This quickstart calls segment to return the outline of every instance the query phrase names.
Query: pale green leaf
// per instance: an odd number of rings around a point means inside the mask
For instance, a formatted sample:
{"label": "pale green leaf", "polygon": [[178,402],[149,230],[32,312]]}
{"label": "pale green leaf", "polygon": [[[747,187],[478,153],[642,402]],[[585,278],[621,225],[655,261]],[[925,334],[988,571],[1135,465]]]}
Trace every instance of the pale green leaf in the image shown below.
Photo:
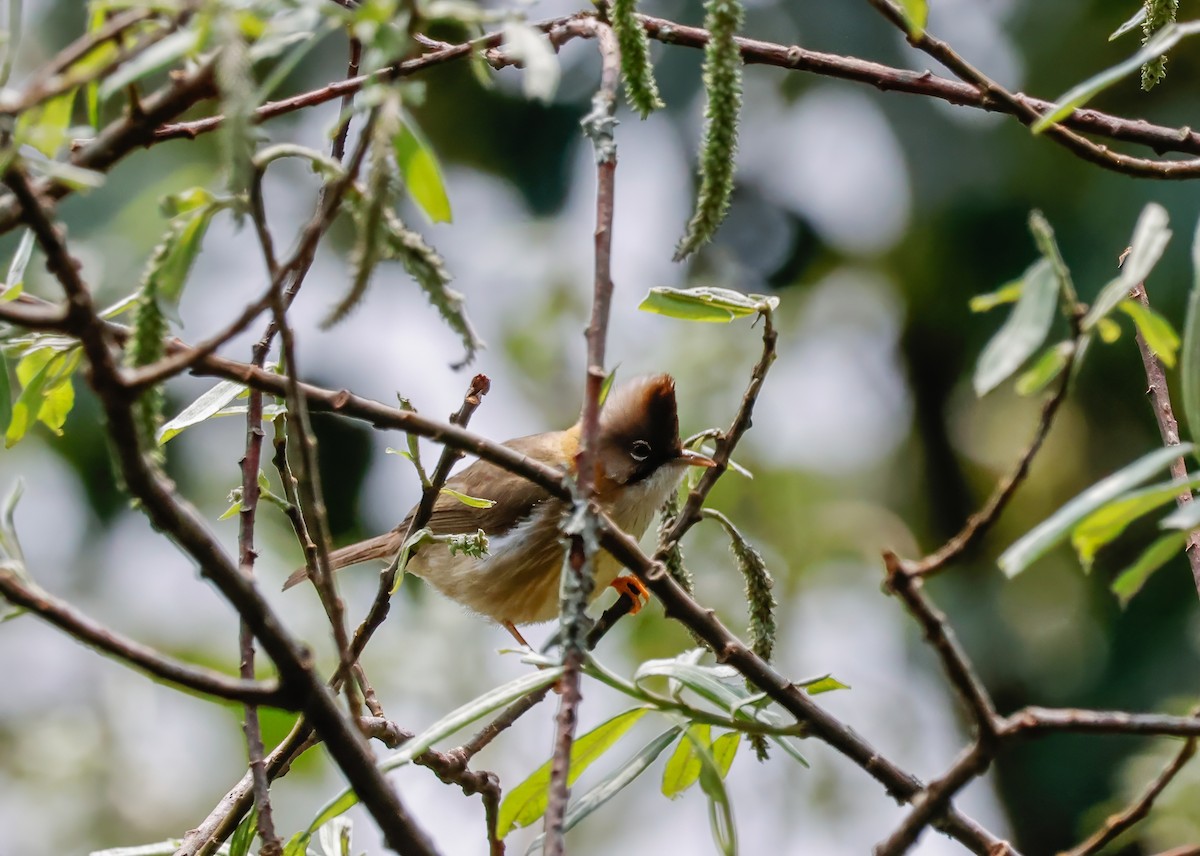
{"label": "pale green leaf", "polygon": [[18,118],[14,134],[17,145],[26,144],[31,146],[49,158],[53,158],[70,138],[69,130],[75,98],[78,91],[77,87],[52,98],[40,105],[24,112]]}
{"label": "pale green leaf", "polygon": [[1134,12],[1132,16],[1128,19],[1109,36],[1108,40],[1113,41],[1130,31],[1139,26],[1146,17],[1146,9],[1143,4]]}
{"label": "pale green leaf", "polygon": [[1134,564],[1119,574],[1113,583],[1111,589],[1122,607],[1126,606],[1148,580],[1152,574],[1168,561],[1184,549],[1189,536],[1188,532],[1171,532],[1155,540],[1139,557]]}
{"label": "pale green leaf", "polygon": [[5,291],[0,296],[0,303],[7,302],[16,298],[23,289],[25,271],[30,260],[35,243],[35,237],[32,230],[26,229],[23,233],[14,256],[10,263],[5,282]]}
{"label": "pale green leaf", "polygon": [[446,487],[442,487],[440,493],[450,496],[467,506],[474,508],[484,509],[493,507],[497,502],[494,500],[474,497]]}
{"label": "pale green leaf", "polygon": [[640,310],[686,320],[708,322],[730,322],[736,318],[773,311],[778,305],[778,298],[763,295],[747,294],[723,288],[701,287],[686,289],[659,287],[651,289],[638,307]]}
{"label": "pale green leaf", "polygon": [[1096,331],[1104,343],[1111,344],[1119,340],[1121,333],[1121,326],[1109,316],[1098,320],[1096,327]]}
{"label": "pale green leaf", "polygon": [[1057,106],[1047,112],[1030,127],[1034,133],[1039,133],[1067,116],[1075,109],[1084,105],[1100,92],[1137,70],[1144,64],[1166,53],[1182,39],[1200,31],[1200,21],[1192,21],[1182,24],[1168,24],[1153,35],[1139,51],[1127,59],[1101,72],[1073,87],[1057,99]]}
{"label": "pale green leaf", "polygon": [[232,381],[225,380],[218,383],[195,400],[175,417],[160,427],[155,440],[161,446],[186,429],[206,420],[219,412],[246,389],[245,385]]}
{"label": "pale green leaf", "polygon": [[1066,540],[1077,524],[1097,509],[1139,485],[1172,462],[1177,457],[1190,453],[1194,448],[1190,443],[1155,450],[1088,488],[1064,505],[1052,515],[1008,548],[998,559],[998,564],[1008,577],[1015,576],[1051,549]]}
{"label": "pale green leaf", "polygon": [[1194,500],[1180,506],[1160,522],[1160,527],[1166,529],[1177,529],[1190,532],[1200,526],[1200,503]]}
{"label": "pale green leaf", "polygon": [[1055,315],[1059,286],[1050,262],[1040,258],[1026,272],[1020,297],[1005,323],[986,345],[976,365],[973,382],[977,396],[984,396],[1017,371],[1043,342],[1048,334]]}
{"label": "pale green leaf", "polygon": [[1143,209],[1136,224],[1130,245],[1130,250],[1117,276],[1103,287],[1082,322],[1082,330],[1089,330],[1102,318],[1108,315],[1129,293],[1135,286],[1144,281],[1160,258],[1173,233],[1167,227],[1168,217],[1164,208],[1156,203],[1149,203]]}
{"label": "pale green leaf", "polygon": [[722,778],[727,776],[735,758],[743,736],[741,732],[731,731],[717,737],[711,744],[711,751],[713,759],[716,764]]}
{"label": "pale green leaf", "polygon": [[902,9],[910,35],[915,38],[919,38],[923,33],[927,22],[928,8],[926,0],[900,0]]}
{"label": "pale green leaf", "polygon": [[411,121],[403,121],[392,140],[396,159],[407,193],[433,223],[451,222],[452,218],[450,203],[445,189],[440,166],[432,149]]}
{"label": "pale green leaf", "polygon": [[1074,349],[1073,341],[1063,341],[1047,347],[1029,369],[1018,377],[1014,386],[1017,393],[1023,396],[1033,395],[1041,391],[1063,371]]}
{"label": "pale green leaf", "polygon": [[[528,826],[544,815],[547,805],[552,761],[547,761],[522,782],[507,791],[498,811],[497,820],[497,836],[505,838],[512,829]],[[650,710],[646,706],[628,710],[608,720],[575,740],[572,746],[567,784],[572,785],[586,769],[606,752],[640,719]]]}
{"label": "pale green leaf", "polygon": [[971,297],[968,303],[970,311],[976,313],[986,312],[999,306],[1015,302],[1019,299],[1023,286],[1023,278],[1009,283],[992,292]]}
{"label": "pale green leaf", "polygon": [[664,796],[673,799],[682,795],[686,790],[699,781],[702,767],[702,762],[696,747],[702,742],[705,746],[710,745],[710,725],[702,723],[692,723],[688,728],[688,739],[680,740],[671,756],[664,767],[661,791]]}
{"label": "pale green leaf", "polygon": [[13,409],[12,391],[7,359],[2,350],[0,350],[0,427],[7,428],[11,421]]}
{"label": "pale green leaf", "polygon": [[1134,299],[1126,299],[1119,304],[1119,308],[1132,318],[1148,347],[1162,362],[1168,368],[1174,368],[1176,361],[1176,355],[1180,345],[1180,338],[1171,325],[1163,316]]}
{"label": "pale green leaf", "polygon": [[[580,821],[601,807],[642,774],[680,734],[681,727],[675,726],[659,735],[643,747],[635,757],[588,791],[574,799],[568,806],[564,822],[564,831],[568,831]],[[545,836],[538,836],[525,853],[529,854],[541,851]]]}
{"label": "pale green leaf", "polygon": [[848,690],[852,688],[838,680],[831,675],[825,675],[818,678],[809,680],[798,684],[808,695],[815,695],[838,690]]}
{"label": "pale green leaf", "polygon": [[1105,504],[1087,516],[1072,530],[1071,541],[1084,568],[1089,570],[1099,550],[1122,534],[1133,521],[1171,501],[1178,495],[1189,492],[1200,485],[1200,474],[1183,481],[1170,481],[1139,490]]}
{"label": "pale green leaf", "polygon": [[249,856],[250,847],[254,840],[257,827],[257,811],[255,807],[251,807],[250,811],[246,814],[238,825],[230,839],[229,850],[229,856]]}
{"label": "pale green leaf", "polygon": [[100,85],[99,96],[101,100],[106,100],[130,84],[173,64],[195,51],[199,45],[200,32],[194,29],[185,29],[167,36],[142,52],[107,76]]}

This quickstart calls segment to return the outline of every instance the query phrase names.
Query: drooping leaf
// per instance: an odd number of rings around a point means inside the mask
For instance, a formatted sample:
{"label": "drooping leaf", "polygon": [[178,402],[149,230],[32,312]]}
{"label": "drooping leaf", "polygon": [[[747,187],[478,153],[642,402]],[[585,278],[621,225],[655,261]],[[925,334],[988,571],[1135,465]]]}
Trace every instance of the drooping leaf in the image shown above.
{"label": "drooping leaf", "polygon": [[1044,341],[1053,322],[1059,290],[1059,285],[1049,261],[1041,258],[1029,268],[1024,276],[1021,295],[1009,317],[985,347],[976,365],[973,381],[976,394],[983,397],[1019,369]]}
{"label": "drooping leaf", "polygon": [[1034,395],[1042,390],[1060,374],[1067,364],[1074,349],[1074,342],[1067,340],[1047,347],[1029,369],[1018,377],[1015,383],[1015,389],[1018,394],[1024,396]]}
{"label": "drooping leaf", "polygon": [[1102,506],[1087,516],[1072,530],[1071,541],[1085,570],[1089,570],[1099,550],[1122,534],[1133,521],[1170,502],[1179,494],[1189,492],[1200,485],[1200,475],[1184,481],[1170,481],[1132,492]]}
{"label": "drooping leaf", "polygon": [[928,9],[926,0],[901,0],[901,6],[907,25],[909,33],[913,38],[918,38],[923,34],[927,21]]}
{"label": "drooping leaf", "polygon": [[1126,606],[1129,602],[1145,584],[1153,573],[1173,557],[1182,551],[1186,544],[1189,536],[1187,532],[1171,532],[1160,537],[1144,550],[1134,564],[1119,574],[1113,583],[1111,589],[1122,607]]}
{"label": "drooping leaf", "polygon": [[15,299],[23,290],[25,271],[30,260],[35,243],[35,237],[32,230],[25,229],[10,264],[5,281],[5,291],[0,296],[0,303],[7,302]]}
{"label": "drooping leaf", "polygon": [[[601,807],[639,777],[679,736],[682,730],[678,725],[659,735],[643,747],[630,761],[585,793],[573,799],[568,806],[564,822],[564,831],[568,831],[580,821]],[[545,836],[539,836],[531,844],[526,854],[541,852]]]}
{"label": "drooping leaf", "polygon": [[[547,761],[523,781],[507,791],[498,811],[497,820],[497,836],[504,839],[513,829],[531,825],[544,815],[547,806],[552,762]],[[568,785],[573,784],[584,771],[612,747],[639,720],[651,709],[646,707],[638,707],[618,714],[575,740],[571,752]]]}
{"label": "drooping leaf", "polygon": [[175,417],[163,425],[158,431],[155,438],[158,445],[163,445],[183,431],[190,427],[206,420],[217,413],[246,389],[245,385],[226,380],[220,382],[198,397]]}
{"label": "drooping leaf", "polygon": [[1147,345],[1166,367],[1173,368],[1176,362],[1176,355],[1180,346],[1180,339],[1168,320],[1149,307],[1133,299],[1126,299],[1119,304],[1119,308],[1132,318]]}
{"label": "drooping leaf", "polygon": [[737,850],[736,828],[732,807],[724,783],[724,774],[713,758],[711,744],[692,736],[689,730],[685,738],[692,742],[701,764],[700,775],[700,786],[708,799],[710,826],[714,840],[723,856],[736,856]]}
{"label": "drooping leaf", "polygon": [[484,509],[493,507],[497,502],[494,500],[474,497],[449,488],[443,487],[440,492],[454,498],[463,504],[473,508],[477,508]]}
{"label": "drooping leaf", "polygon": [[681,289],[665,287],[651,288],[638,307],[640,310],[686,320],[706,322],[730,322],[737,318],[773,311],[778,307],[778,298],[753,294],[746,294],[728,289],[708,287]]}
{"label": "drooping leaf", "polygon": [[450,203],[445,189],[440,166],[432,149],[411,120],[407,119],[401,123],[392,141],[396,160],[407,193],[422,210],[432,223],[451,222],[452,218]]}
{"label": "drooping leaf", "polygon": [[1147,41],[1139,51],[1127,59],[1095,75],[1070,89],[1056,100],[1057,106],[1047,112],[1030,127],[1034,133],[1039,133],[1064,118],[1077,108],[1081,107],[1098,94],[1149,62],[1165,54],[1181,40],[1200,31],[1200,21],[1193,21],[1182,24],[1168,24]]}
{"label": "drooping leaf", "polygon": [[679,797],[688,789],[699,781],[702,764],[697,748],[698,744],[702,743],[706,746],[711,743],[710,735],[711,729],[709,725],[704,723],[692,723],[688,728],[687,733],[690,739],[681,739],[664,767],[661,789],[663,795],[672,799]]}
{"label": "drooping leaf", "polygon": [[1139,485],[1171,463],[1176,457],[1190,453],[1194,447],[1190,443],[1154,450],[1085,490],[1008,548],[998,559],[998,564],[1006,575],[1011,578],[1066,539],[1077,524],[1097,509]]}
{"label": "drooping leaf", "polygon": [[[493,689],[456,709],[407,742],[400,750],[381,761],[378,766],[382,772],[389,772],[406,764],[441,740],[484,716],[505,706],[528,693],[547,687],[556,682],[565,670],[560,666],[550,666],[535,672],[529,673]],[[310,836],[323,825],[352,807],[359,801],[352,790],[347,789],[327,803],[309,825],[306,833]]]}
{"label": "drooping leaf", "polygon": [[1146,9],[1144,5],[1137,9],[1129,19],[1128,19],[1109,36],[1108,41],[1113,41],[1140,25],[1146,16]]}
{"label": "drooping leaf", "polygon": [[1144,281],[1160,258],[1172,234],[1167,227],[1168,217],[1164,208],[1156,203],[1151,203],[1145,206],[1138,219],[1130,245],[1130,251],[1117,277],[1104,286],[1082,322],[1082,329],[1089,330],[1102,318],[1107,316],[1129,293],[1135,286]]}

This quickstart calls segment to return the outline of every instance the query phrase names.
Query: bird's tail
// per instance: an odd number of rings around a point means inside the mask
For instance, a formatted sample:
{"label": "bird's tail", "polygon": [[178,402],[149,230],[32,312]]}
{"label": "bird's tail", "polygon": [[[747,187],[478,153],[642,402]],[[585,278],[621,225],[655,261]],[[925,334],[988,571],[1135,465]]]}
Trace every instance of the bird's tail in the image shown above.
{"label": "bird's tail", "polygon": [[[402,533],[393,530],[375,537],[363,540],[336,550],[329,554],[330,569],[335,571],[351,565],[374,560],[390,559],[400,550]],[[308,576],[308,570],[303,567],[290,574],[283,587],[285,591],[304,581]]]}

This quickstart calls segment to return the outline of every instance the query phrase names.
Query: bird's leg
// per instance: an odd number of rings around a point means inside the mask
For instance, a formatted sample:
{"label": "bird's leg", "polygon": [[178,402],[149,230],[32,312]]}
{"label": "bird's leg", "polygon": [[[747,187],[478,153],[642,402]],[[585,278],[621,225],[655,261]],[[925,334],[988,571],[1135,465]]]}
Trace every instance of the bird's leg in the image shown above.
{"label": "bird's leg", "polygon": [[523,637],[512,622],[508,621],[504,621],[502,625],[515,639],[520,645],[527,648],[531,647]]}
{"label": "bird's leg", "polygon": [[644,606],[643,597],[648,604],[650,597],[650,593],[641,580],[634,576],[626,575],[615,578],[609,585],[632,602],[631,614],[637,614]]}

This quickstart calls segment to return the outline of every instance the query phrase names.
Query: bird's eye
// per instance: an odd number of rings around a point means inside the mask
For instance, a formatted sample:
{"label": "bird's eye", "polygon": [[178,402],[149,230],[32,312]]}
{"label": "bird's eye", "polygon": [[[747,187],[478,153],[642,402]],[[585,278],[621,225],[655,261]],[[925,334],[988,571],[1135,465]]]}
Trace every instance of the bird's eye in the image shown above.
{"label": "bird's eye", "polygon": [[637,440],[632,445],[630,452],[632,458],[636,461],[641,462],[646,460],[649,456],[651,452],[651,448],[650,444],[643,440]]}

